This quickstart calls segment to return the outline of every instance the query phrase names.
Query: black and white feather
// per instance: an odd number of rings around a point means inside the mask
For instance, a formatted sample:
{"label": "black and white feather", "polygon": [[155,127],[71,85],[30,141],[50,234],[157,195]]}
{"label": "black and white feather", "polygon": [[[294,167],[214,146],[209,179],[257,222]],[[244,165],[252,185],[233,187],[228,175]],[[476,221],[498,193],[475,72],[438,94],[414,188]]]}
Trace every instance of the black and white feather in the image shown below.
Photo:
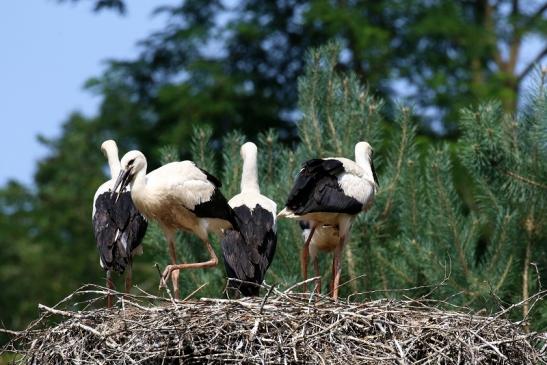
{"label": "black and white feather", "polygon": [[[112,196],[112,191],[115,181],[111,179],[102,184],[97,190],[93,199],[92,221],[95,238],[100,257],[100,265],[107,273],[107,287],[113,287],[110,276],[112,270],[121,273],[126,273],[126,292],[131,287],[131,269],[133,256],[142,253],[142,241],[147,229],[147,221],[138,211],[133,203],[128,189],[124,190],[116,203]],[[120,171],[120,162],[118,158],[118,151],[116,143],[112,140],[107,140],[101,145],[101,149],[108,159],[111,175],[114,179]]]}
{"label": "black and white feather", "polygon": [[[125,154],[121,161],[121,170],[114,187],[115,192],[120,186],[121,192],[127,186],[131,186],[131,197],[137,209],[149,219],[154,220],[158,223],[164,234],[168,243],[171,262],[165,269],[162,276],[162,286],[170,275],[176,297],[178,295],[178,278],[180,270],[212,267],[217,265],[218,260],[210,244],[208,236],[209,232],[220,234],[226,229],[238,226],[234,212],[220,191],[221,183],[217,178],[196,166],[194,162],[190,161],[171,162],[147,173],[147,161],[144,155],[139,151],[134,150]],[[177,230],[183,230],[195,234],[204,244],[211,258],[206,262],[178,264],[175,249],[175,236]]]}
{"label": "black and white feather", "polygon": [[226,231],[221,243],[225,267],[229,279],[238,279],[229,281],[229,287],[237,289],[244,296],[257,296],[266,273],[274,257],[277,242],[276,225],[276,204],[270,199],[261,194],[258,182],[257,161],[257,149],[255,144],[248,142],[241,147],[241,154],[243,161],[241,184],[241,192],[232,198],[229,202],[235,213],[239,228]]}
{"label": "black and white feather", "polygon": [[[324,241],[325,251],[335,251],[334,263],[333,298],[338,296],[338,283],[340,275],[340,253],[348,238],[353,221],[360,212],[368,210],[372,204],[378,187],[378,182],[372,159],[372,147],[366,142],[360,142],[355,145],[355,162],[343,157],[312,159],[304,162],[290,192],[284,209],[277,216],[307,221],[310,228],[301,256],[301,262],[304,280],[307,278],[307,261],[309,256],[310,244],[316,245],[311,249],[319,249],[318,242]],[[339,239],[337,244],[333,249],[332,234],[337,234]],[[314,243],[313,238],[316,233],[319,235]]]}
{"label": "black and white feather", "polygon": [[304,162],[300,171],[289,194],[285,208],[279,215],[294,218],[299,217],[303,219],[308,215],[318,217],[318,213],[335,213],[333,214],[323,214],[325,223],[331,223],[327,217],[342,214],[355,215],[369,207],[373,201],[378,185],[376,174],[372,160],[367,161],[367,165],[363,166],[346,158],[327,158],[323,159],[314,159]]}
{"label": "black and white feather", "polygon": [[[132,259],[134,255],[142,254],[142,246],[141,244],[147,229],[147,221],[138,211],[133,204],[129,191],[124,191],[116,203],[112,197],[111,188],[99,192],[94,202],[94,212],[92,221],[98,250],[99,250],[101,267],[106,270],[113,270],[119,273],[123,273],[128,265],[132,265]],[[111,181],[109,185],[113,186]]]}

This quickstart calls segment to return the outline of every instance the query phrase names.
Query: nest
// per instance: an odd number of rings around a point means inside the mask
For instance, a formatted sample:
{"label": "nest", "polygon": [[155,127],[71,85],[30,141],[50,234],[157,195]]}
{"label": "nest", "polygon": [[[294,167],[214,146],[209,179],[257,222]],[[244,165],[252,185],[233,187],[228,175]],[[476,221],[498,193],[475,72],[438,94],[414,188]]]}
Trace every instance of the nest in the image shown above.
{"label": "nest", "polygon": [[[445,310],[447,303],[424,300],[378,300],[367,302],[334,302],[330,298],[313,294],[297,294],[289,290],[281,292],[271,287],[264,298],[246,298],[237,300],[204,298],[176,301],[171,298],[160,298],[144,292],[138,295],[114,294],[118,297],[117,305],[111,309],[91,309],[103,301],[108,289],[87,285],[53,308],[40,305],[43,315],[23,332],[14,333],[15,337],[3,351],[18,353],[15,364],[169,364],[190,363],[289,363],[330,364],[343,362],[347,364],[478,364],[488,363],[547,364],[546,333],[525,332],[524,323],[514,323],[504,318],[507,310],[492,316],[480,316],[463,309]],[[78,311],[62,310],[72,303],[77,303],[85,309]]]}

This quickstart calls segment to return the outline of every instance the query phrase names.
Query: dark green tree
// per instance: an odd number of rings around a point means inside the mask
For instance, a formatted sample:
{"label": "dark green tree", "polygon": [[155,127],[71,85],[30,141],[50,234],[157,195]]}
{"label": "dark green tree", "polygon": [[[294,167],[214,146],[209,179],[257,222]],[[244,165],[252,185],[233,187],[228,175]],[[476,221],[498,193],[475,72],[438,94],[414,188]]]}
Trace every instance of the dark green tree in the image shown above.
{"label": "dark green tree", "polygon": [[[181,123],[199,120],[215,127],[214,137],[218,137],[222,128],[239,128],[252,135],[269,127],[284,128],[283,138],[290,133],[296,107],[297,76],[302,73],[305,51],[335,37],[344,47],[339,67],[353,70],[375,95],[382,97],[398,95],[417,107],[415,113],[429,129],[432,122],[443,122],[450,128],[456,125],[460,108],[491,98],[500,99],[505,111],[516,112],[521,82],[547,54],[547,47],[539,50],[530,63],[517,67],[525,58],[522,51],[525,40],[531,37],[544,37],[547,31],[546,2],[488,1],[434,1],[412,0],[353,1],[295,0],[268,2],[253,0],[231,2],[213,0],[196,3],[187,1],[178,6],[159,7],[157,11],[169,15],[167,28],[142,41],[143,51],[136,60],[125,62],[112,62],[109,73],[98,82],[107,89],[127,87],[135,92],[133,101],[149,107],[140,109],[153,119],[155,127],[174,128],[173,138],[188,137],[189,127],[181,128]],[[387,105],[386,112],[394,111],[391,105]]]}
{"label": "dark green tree", "polygon": [[[372,209],[358,217],[345,252],[342,293],[356,300],[401,295],[390,291],[395,288],[407,289],[403,295],[418,297],[431,291],[430,298],[449,299],[450,303],[494,312],[507,303],[516,303],[528,298],[539,289],[539,278],[547,273],[545,255],[547,205],[544,182],[547,171],[545,140],[546,127],[544,113],[547,100],[543,95],[544,84],[532,99],[528,112],[518,118],[504,114],[500,102],[485,104],[475,109],[464,109],[461,120],[462,138],[456,143],[445,142],[433,144],[418,136],[411,109],[401,106],[393,123],[386,124],[381,115],[382,103],[370,96],[355,74],[336,72],[340,48],[333,44],[309,53],[307,71],[299,80],[299,108],[303,114],[298,124],[300,143],[294,151],[278,143],[275,132],[264,133],[258,139],[260,155],[259,167],[261,190],[282,206],[302,161],[319,156],[352,156],[354,143],[361,140],[368,140],[376,150],[380,189]],[[194,159],[223,177],[225,193],[230,197],[238,191],[241,164],[237,151],[246,138],[237,132],[224,137],[223,170],[215,169],[214,158],[207,154],[210,132],[196,129]],[[299,278],[298,256],[303,240],[296,222],[281,220],[278,224],[279,243],[276,258],[266,278],[267,283],[288,287]],[[201,295],[218,295],[226,282],[220,270],[207,272],[182,272],[181,278],[188,293],[207,281]],[[545,325],[546,305],[540,302],[530,314],[530,306],[524,305],[514,318],[529,318],[536,329]],[[199,259],[201,246],[182,234],[179,244],[185,259]],[[472,188],[463,196],[457,189],[454,166],[459,166]],[[330,276],[329,259],[322,258],[323,276]]]}
{"label": "dark green tree", "polygon": [[[362,289],[400,287],[433,282],[451,274],[443,295],[464,288],[462,303],[478,304],[487,291],[484,279],[508,302],[534,290],[536,271],[528,263],[537,263],[538,271],[544,270],[545,231],[539,193],[544,191],[544,166],[541,161],[545,132],[543,99],[539,96],[518,119],[506,117],[502,111],[514,112],[521,80],[533,69],[533,63],[516,72],[524,38],[545,35],[545,2],[485,1],[301,1],[265,2],[251,0],[238,2],[204,1],[157,9],[170,17],[165,28],[141,41],[141,54],[134,60],[113,60],[104,74],[88,81],[87,88],[103,98],[97,117],[69,116],[60,137],[44,141],[50,152],[39,164],[32,189],[14,183],[0,189],[1,244],[7,248],[0,251],[2,288],[10,286],[0,300],[0,319],[9,327],[17,327],[30,318],[37,302],[52,304],[84,282],[102,282],[90,226],[91,202],[94,190],[105,178],[104,159],[97,148],[105,138],[116,138],[122,152],[137,147],[149,157],[151,169],[159,166],[162,145],[176,146],[170,156],[191,157],[224,179],[227,196],[237,190],[238,172],[237,148],[244,137],[258,140],[267,157],[262,163],[263,189],[281,205],[300,162],[309,157],[332,154],[351,156],[354,140],[366,138],[378,149],[382,186],[374,210],[360,218],[347,254],[347,278],[352,278],[346,293]],[[293,259],[300,245],[299,228],[288,222],[281,222],[279,261],[272,267],[270,280],[281,283],[297,281],[299,274]],[[464,140],[447,145],[418,134],[431,114],[435,119],[460,126]],[[309,60],[310,68],[304,69],[305,50],[333,38],[340,41],[342,52]],[[152,289],[157,283],[149,264],[165,250],[158,245],[135,268],[150,273],[142,286]],[[459,118],[459,108],[494,98],[502,103],[468,110]],[[94,1],[93,6],[124,10],[124,1]],[[392,100],[400,90],[415,109],[400,108]],[[18,279],[34,283],[27,294],[13,287]],[[519,194],[538,204],[528,216]],[[513,144],[508,143],[507,130],[511,123],[517,125]],[[208,273],[194,272],[195,280],[186,289],[207,278]],[[479,114],[483,131],[473,127],[474,114]],[[196,124],[209,129],[201,136],[193,132]],[[215,283],[222,285],[222,271],[214,271]],[[478,161],[468,148],[479,145]],[[284,148],[279,142],[291,141],[296,149]],[[197,245],[186,244],[180,249],[192,252]],[[541,60],[547,51],[541,49],[535,60]],[[399,80],[406,86],[394,88],[393,82]],[[146,240],[162,244],[150,234]]]}

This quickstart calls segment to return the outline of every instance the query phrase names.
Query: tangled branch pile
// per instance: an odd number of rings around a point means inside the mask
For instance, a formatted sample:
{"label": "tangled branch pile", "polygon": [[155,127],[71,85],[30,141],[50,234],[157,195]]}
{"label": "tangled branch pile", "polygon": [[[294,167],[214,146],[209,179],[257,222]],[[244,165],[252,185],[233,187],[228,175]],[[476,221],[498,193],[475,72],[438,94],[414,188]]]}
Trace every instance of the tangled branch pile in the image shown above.
{"label": "tangled branch pile", "polygon": [[[403,301],[385,300],[357,303],[335,303],[327,297],[278,291],[272,288],[264,298],[249,298],[237,300],[203,298],[198,300],[175,301],[146,294],[125,296],[117,292],[118,306],[113,309],[91,309],[90,305],[103,299],[106,292],[104,288],[87,286],[74,293],[54,308],[40,306],[43,311],[42,317],[14,339],[5,350],[20,353],[18,364],[52,364],[69,363],[90,364],[179,364],[181,359],[188,363],[339,363],[404,364],[413,363],[428,364],[437,363],[450,364],[509,363],[528,364],[547,363],[546,334],[525,332],[522,325],[502,318],[504,312],[488,317],[468,313],[442,310],[442,302],[407,300]],[[81,311],[69,311],[58,309],[82,299],[87,307]]]}

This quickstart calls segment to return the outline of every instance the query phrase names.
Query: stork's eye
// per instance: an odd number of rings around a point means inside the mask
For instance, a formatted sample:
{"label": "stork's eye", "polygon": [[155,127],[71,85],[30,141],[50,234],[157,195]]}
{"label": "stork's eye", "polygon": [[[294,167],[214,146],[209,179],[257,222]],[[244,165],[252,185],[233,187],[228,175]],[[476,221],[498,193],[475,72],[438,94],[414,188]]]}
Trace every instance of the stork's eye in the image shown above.
{"label": "stork's eye", "polygon": [[129,161],[127,165],[130,166],[134,163],[135,159],[133,159]]}

